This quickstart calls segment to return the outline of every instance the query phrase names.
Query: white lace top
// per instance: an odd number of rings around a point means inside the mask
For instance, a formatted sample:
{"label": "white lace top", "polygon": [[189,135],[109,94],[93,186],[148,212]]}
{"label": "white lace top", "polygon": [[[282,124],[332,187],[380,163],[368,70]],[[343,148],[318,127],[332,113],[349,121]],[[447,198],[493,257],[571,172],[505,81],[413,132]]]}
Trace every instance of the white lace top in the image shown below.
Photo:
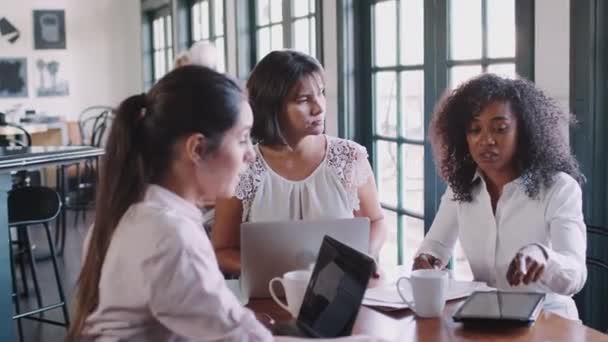
{"label": "white lace top", "polygon": [[359,201],[357,190],[362,185],[372,176],[372,171],[367,158],[367,150],[353,141],[327,136],[327,147],[324,159],[314,171],[306,178],[300,181],[287,180],[272,170],[263,158],[257,145],[253,148],[257,153],[255,160],[241,176],[240,181],[236,189],[236,197],[242,201],[243,207],[243,221],[268,221],[307,220],[327,218],[344,218],[353,217],[353,211],[359,210]]}

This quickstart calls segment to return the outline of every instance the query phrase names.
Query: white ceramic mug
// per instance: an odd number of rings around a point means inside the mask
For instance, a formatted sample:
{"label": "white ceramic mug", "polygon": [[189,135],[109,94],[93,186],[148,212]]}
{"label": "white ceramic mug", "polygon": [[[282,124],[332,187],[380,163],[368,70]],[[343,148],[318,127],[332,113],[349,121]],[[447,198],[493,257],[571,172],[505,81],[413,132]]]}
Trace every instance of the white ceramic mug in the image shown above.
{"label": "white ceramic mug", "polygon": [[[448,272],[442,270],[428,269],[414,270],[409,277],[401,277],[397,282],[397,291],[402,300],[415,312],[417,316],[425,318],[434,317],[439,317],[442,315],[445,305],[448,286]],[[406,281],[410,283],[412,291],[413,301],[407,299],[403,293],[406,292],[402,285]]]}
{"label": "white ceramic mug", "polygon": [[[270,280],[269,285],[269,292],[276,303],[291,314],[295,318],[298,316],[305,292],[312,272],[308,270],[296,270],[284,274],[283,277],[276,277]],[[286,303],[279,299],[274,290],[273,286],[276,281],[283,286],[286,299]]]}

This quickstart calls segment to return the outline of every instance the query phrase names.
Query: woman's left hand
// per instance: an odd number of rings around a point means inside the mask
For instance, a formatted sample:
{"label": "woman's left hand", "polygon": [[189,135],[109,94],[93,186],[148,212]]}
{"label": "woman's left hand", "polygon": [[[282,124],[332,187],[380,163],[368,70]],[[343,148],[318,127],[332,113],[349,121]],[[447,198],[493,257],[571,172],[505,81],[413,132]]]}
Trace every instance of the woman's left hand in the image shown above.
{"label": "woman's left hand", "polygon": [[511,286],[517,286],[521,283],[528,285],[532,282],[537,282],[540,277],[543,273],[545,269],[547,261],[547,258],[545,253],[539,245],[531,244],[520,249],[516,254],[509,266],[506,277]]}

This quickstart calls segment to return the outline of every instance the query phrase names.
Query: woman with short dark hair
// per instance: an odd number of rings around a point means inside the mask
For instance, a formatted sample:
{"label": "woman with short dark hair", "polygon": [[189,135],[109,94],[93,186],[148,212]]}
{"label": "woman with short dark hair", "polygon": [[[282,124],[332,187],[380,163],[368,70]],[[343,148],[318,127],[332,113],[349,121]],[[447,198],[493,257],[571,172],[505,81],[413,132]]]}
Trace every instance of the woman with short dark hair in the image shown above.
{"label": "woman with short dark hair", "polygon": [[254,115],[252,134],[254,141],[255,160],[241,177],[235,197],[218,201],[216,208],[216,219],[213,231],[213,241],[220,266],[225,273],[240,274],[239,228],[242,221],[286,221],[331,218],[367,217],[371,220],[370,254],[377,257],[385,238],[382,210],[379,203],[374,179],[365,148],[351,141],[324,135],[326,102],[325,95],[325,73],[321,65],[313,57],[291,50],[273,51],[262,59],[253,70],[247,83],[250,102]]}
{"label": "woman with short dark hair", "polygon": [[583,220],[581,186],[584,178],[570,150],[565,132],[571,120],[569,113],[562,110],[541,91],[528,81],[507,79],[490,74],[484,74],[467,82],[455,90],[440,103],[431,125],[430,134],[439,173],[449,186],[443,197],[434,221],[415,258],[414,269],[444,267],[451,257],[456,240],[459,239],[469,262],[475,279],[502,290],[547,292],[545,309],[572,319],[578,319],[578,312],[571,296],[581,290],[586,280],[585,252],[586,248],[586,228]]}

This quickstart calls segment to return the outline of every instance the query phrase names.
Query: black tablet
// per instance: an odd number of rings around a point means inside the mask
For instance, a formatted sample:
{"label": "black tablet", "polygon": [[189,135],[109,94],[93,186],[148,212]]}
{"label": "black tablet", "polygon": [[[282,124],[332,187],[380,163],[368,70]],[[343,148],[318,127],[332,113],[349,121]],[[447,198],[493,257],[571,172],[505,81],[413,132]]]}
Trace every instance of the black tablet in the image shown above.
{"label": "black tablet", "polygon": [[538,316],[542,307],[545,297],[545,293],[519,292],[510,292],[496,291],[482,292],[478,291],[473,293],[456,312],[452,318],[456,321],[462,322],[481,323],[487,321],[521,324],[530,324],[534,322]]}
{"label": "black tablet", "polygon": [[315,337],[332,337],[347,336],[351,334],[352,327],[357,316],[369,280],[375,268],[375,261],[368,256],[326,235],[322,243],[313,272],[304,297],[296,323],[297,332],[277,326],[272,332],[277,335],[289,335]]}

